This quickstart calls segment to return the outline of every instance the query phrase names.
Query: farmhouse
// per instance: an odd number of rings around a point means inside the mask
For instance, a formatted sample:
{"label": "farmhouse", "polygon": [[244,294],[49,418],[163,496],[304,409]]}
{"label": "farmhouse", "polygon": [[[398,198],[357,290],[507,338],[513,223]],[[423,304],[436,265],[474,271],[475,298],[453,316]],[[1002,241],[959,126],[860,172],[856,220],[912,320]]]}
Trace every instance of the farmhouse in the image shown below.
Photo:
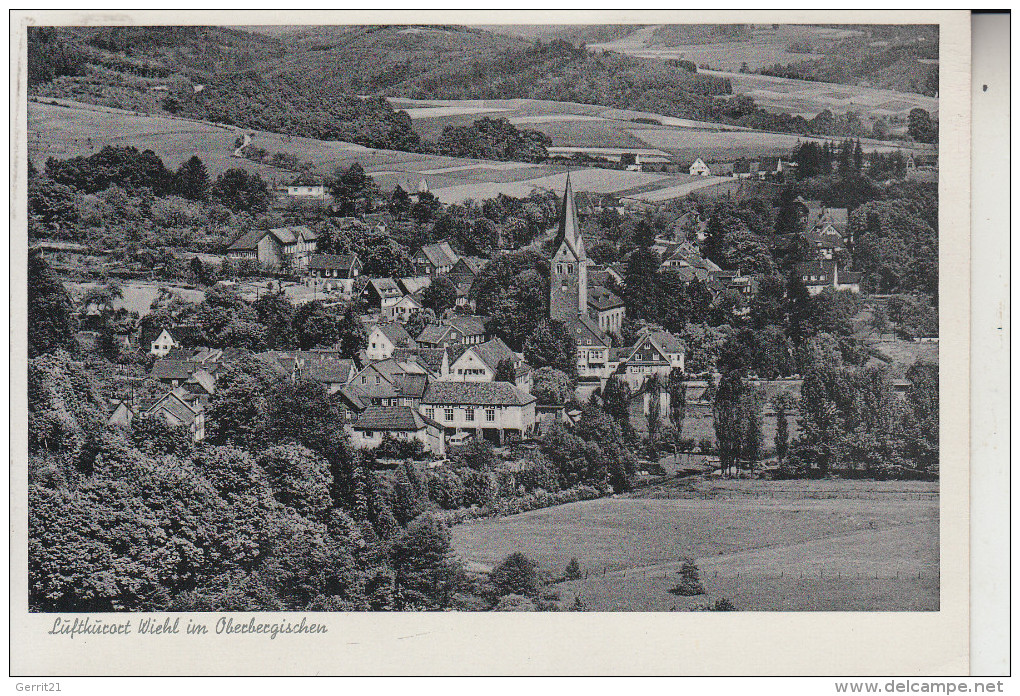
{"label": "farmhouse", "polygon": [[797,272],[811,295],[817,295],[827,288],[839,291],[848,291],[854,293],[859,293],[860,274],[840,269],[837,260],[823,260],[802,263],[797,265]]}
{"label": "farmhouse", "polygon": [[388,309],[386,314],[387,318],[394,319],[400,322],[405,322],[415,314],[424,311],[425,308],[420,299],[420,294],[406,294],[395,304]]}
{"label": "farmhouse", "polygon": [[536,422],[535,397],[506,382],[434,382],[428,386],[421,400],[421,410],[427,418],[436,420],[443,426],[447,435],[453,435],[459,432],[470,432],[500,444],[506,440],[528,437],[534,433]]}
{"label": "farmhouse", "polygon": [[408,406],[368,406],[349,427],[352,443],[355,447],[373,449],[381,444],[385,435],[404,441],[416,440],[421,442],[427,452],[436,455],[445,455],[445,434],[442,426]]}
{"label": "farmhouse", "polygon": [[354,281],[362,271],[363,265],[357,254],[312,254],[309,258],[306,281],[308,285],[325,291],[334,290],[339,290],[349,297],[352,293]]}
{"label": "farmhouse", "polygon": [[424,348],[419,346],[414,348],[395,348],[391,357],[399,363],[407,363],[419,366],[432,379],[439,380],[447,376],[450,371],[450,360],[448,348]]}
{"label": "farmhouse", "polygon": [[449,373],[443,378],[447,381],[470,382],[494,382],[499,364],[505,360],[509,362],[514,371],[514,384],[523,391],[530,393],[532,370],[523,360],[521,355],[511,350],[499,337],[477,345],[453,347],[451,351]]}
{"label": "farmhouse", "polygon": [[268,268],[278,268],[287,267],[302,270],[307,267],[311,255],[315,253],[317,246],[317,234],[305,226],[275,228],[268,230],[250,230],[233,242],[227,249],[227,257],[235,259],[251,259]]}

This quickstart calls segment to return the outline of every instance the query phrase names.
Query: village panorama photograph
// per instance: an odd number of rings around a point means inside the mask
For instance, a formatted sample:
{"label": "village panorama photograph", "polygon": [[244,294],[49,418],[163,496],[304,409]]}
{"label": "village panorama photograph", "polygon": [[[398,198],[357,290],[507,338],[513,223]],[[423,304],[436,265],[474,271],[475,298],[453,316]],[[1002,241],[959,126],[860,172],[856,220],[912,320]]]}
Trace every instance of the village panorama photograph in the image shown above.
{"label": "village panorama photograph", "polygon": [[28,606],[33,612],[700,611],[939,611],[939,29],[937,25],[818,24],[448,25],[352,26],[34,26],[27,29]]}

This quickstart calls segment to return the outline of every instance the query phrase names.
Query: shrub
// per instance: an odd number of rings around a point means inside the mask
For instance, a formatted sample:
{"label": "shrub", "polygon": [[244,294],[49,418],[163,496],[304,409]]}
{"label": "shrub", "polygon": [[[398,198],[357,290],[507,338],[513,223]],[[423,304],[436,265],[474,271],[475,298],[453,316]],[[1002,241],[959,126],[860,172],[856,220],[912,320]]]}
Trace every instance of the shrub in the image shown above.
{"label": "shrub", "polygon": [[576,557],[573,557],[567,565],[565,569],[564,576],[565,580],[576,580],[582,577],[580,566]]}
{"label": "shrub", "polygon": [[679,575],[681,576],[681,580],[679,584],[669,590],[670,593],[681,596],[695,596],[704,594],[705,591],[700,579],[700,573],[696,565],[692,559],[686,558],[683,562]]}
{"label": "shrub", "polygon": [[498,597],[504,597],[508,595],[523,595],[527,597],[536,597],[539,590],[538,565],[532,559],[520,552],[516,552],[506,557],[499,565],[490,572],[489,579]]}

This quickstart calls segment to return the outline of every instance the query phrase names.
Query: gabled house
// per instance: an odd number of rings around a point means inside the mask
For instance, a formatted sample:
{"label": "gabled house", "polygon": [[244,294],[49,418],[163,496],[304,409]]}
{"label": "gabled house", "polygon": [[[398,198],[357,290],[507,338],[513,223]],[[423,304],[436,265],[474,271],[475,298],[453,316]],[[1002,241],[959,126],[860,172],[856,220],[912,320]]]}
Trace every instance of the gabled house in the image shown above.
{"label": "gabled house", "polygon": [[349,297],[352,293],[354,283],[361,273],[364,266],[356,253],[350,254],[312,254],[308,260],[306,283],[310,286],[326,291],[339,290]]}
{"label": "gabled house", "polygon": [[692,176],[700,176],[707,177],[712,175],[711,169],[708,166],[701,158],[697,158],[689,167],[689,174]]}
{"label": "gabled house", "polygon": [[500,444],[509,439],[519,439],[529,437],[535,432],[536,422],[535,397],[508,383],[502,382],[432,382],[422,396],[419,412],[441,424],[448,436],[461,432],[470,432]]}
{"label": "gabled house", "polygon": [[183,427],[189,431],[194,441],[200,441],[204,439],[205,414],[203,404],[182,388],[177,388],[167,392],[148,404],[140,405],[129,400],[116,401],[114,410],[108,420],[108,424],[129,427],[138,416],[162,418],[171,427]]}
{"label": "gabled house", "polygon": [[403,326],[397,323],[380,323],[373,328],[369,334],[366,352],[367,358],[372,361],[384,360],[391,357],[396,348],[414,348],[417,344],[406,331]]}
{"label": "gabled house", "polygon": [[432,380],[441,380],[450,373],[450,361],[449,350],[445,348],[426,348],[419,346],[415,348],[396,348],[391,357],[399,363],[412,363],[421,367]]}
{"label": "gabled house", "polygon": [[446,348],[461,344],[461,336],[448,324],[427,324],[415,340],[420,347],[433,349]]}
{"label": "gabled house", "polygon": [[484,343],[487,339],[487,335],[485,324],[487,317],[483,317],[475,315],[458,315],[456,314],[444,320],[453,330],[455,334],[459,336],[461,343],[465,345],[472,345]]}
{"label": "gabled house", "polygon": [[817,227],[802,235],[819,260],[831,260],[839,253],[846,249],[843,237],[830,225]]}
{"label": "gabled house", "polygon": [[172,350],[181,348],[181,344],[169,330],[163,327],[154,327],[147,330],[143,330],[140,339],[140,346],[152,355],[160,357],[168,355]]}
{"label": "gabled house", "polygon": [[328,393],[333,394],[339,391],[353,379],[357,371],[353,360],[347,359],[337,360],[305,359],[298,369],[298,376],[303,379],[307,379],[322,384],[326,389]]}
{"label": "gabled house", "polygon": [[384,312],[397,303],[404,296],[395,281],[389,278],[373,278],[367,280],[361,292],[361,297],[370,309]]}
{"label": "gabled house", "polygon": [[810,295],[816,295],[827,289],[860,293],[860,274],[840,269],[839,264],[836,260],[822,260],[798,264],[796,271],[800,276]]}
{"label": "gabled house", "polygon": [[420,441],[427,452],[440,457],[446,453],[445,433],[443,427],[435,421],[426,417],[410,406],[372,406],[366,408],[349,427],[352,444],[358,448],[374,449],[380,445],[386,435],[402,441]]}
{"label": "gabled house", "polygon": [[414,256],[411,260],[413,267],[418,275],[434,276],[449,273],[460,258],[447,241],[423,246]]}
{"label": "gabled house", "polygon": [[420,299],[420,293],[414,294],[406,294],[395,304],[386,310],[386,317],[401,322],[407,322],[412,316],[426,310]]}
{"label": "gabled house", "polygon": [[450,366],[449,374],[444,378],[448,381],[487,382],[495,381],[498,365],[502,360],[509,360],[516,372],[518,366],[523,363],[523,357],[511,350],[500,338],[496,337],[482,344],[457,346],[451,349]]}
{"label": "gabled house", "polygon": [[569,326],[574,335],[577,349],[577,368],[579,377],[600,378],[606,378],[611,373],[610,356],[611,342],[604,332],[588,316],[580,318]]}
{"label": "gabled house", "polygon": [[340,390],[340,395],[357,414],[370,405],[390,406],[401,405],[417,406],[429,381],[428,372],[414,361],[401,361],[392,358],[369,364],[356,374],[350,382]]}
{"label": "gabled house", "polygon": [[431,285],[432,281],[432,277],[428,276],[412,276],[408,277],[400,278],[395,279],[397,284],[405,295],[418,293]]}
{"label": "gabled house", "polygon": [[685,354],[682,342],[671,333],[661,329],[647,329],[642,331],[633,347],[621,350],[620,363],[616,371],[629,385],[633,389],[638,389],[653,374],[663,378],[667,377],[672,370],[683,371]]}

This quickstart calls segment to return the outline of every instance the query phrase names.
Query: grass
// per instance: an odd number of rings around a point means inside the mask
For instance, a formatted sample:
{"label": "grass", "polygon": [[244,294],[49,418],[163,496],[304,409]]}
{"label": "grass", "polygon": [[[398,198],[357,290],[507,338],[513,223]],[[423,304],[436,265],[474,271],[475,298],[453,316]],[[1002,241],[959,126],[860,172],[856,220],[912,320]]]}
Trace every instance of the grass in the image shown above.
{"label": "grass", "polygon": [[[543,568],[557,574],[576,556],[587,579],[559,586],[566,604],[578,593],[591,610],[666,610],[706,604],[709,598],[727,597],[742,609],[773,610],[913,610],[938,608],[938,515],[937,484],[840,481],[804,482],[729,481],[703,484],[718,497],[693,499],[613,498],[575,503],[504,518],[482,520],[461,524],[452,529],[454,546],[471,563],[492,567],[512,551],[523,551],[537,560]],[[680,560],[687,555],[697,560],[709,597],[682,600],[666,592],[677,580]],[[807,494],[835,496],[828,498],[808,498]]]}

